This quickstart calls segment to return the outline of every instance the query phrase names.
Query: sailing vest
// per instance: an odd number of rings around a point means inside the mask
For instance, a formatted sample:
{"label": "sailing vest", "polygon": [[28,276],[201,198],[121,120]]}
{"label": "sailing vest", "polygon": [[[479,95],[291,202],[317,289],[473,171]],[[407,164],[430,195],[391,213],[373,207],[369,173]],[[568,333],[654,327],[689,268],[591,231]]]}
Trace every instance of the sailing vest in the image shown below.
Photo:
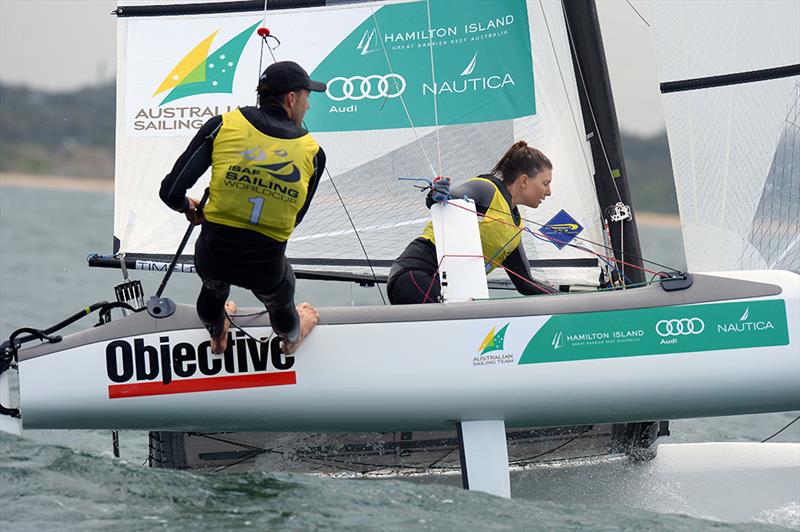
{"label": "sailing vest", "polygon": [[314,171],[314,159],[319,146],[309,133],[294,139],[286,139],[269,136],[259,131],[237,110],[222,114],[222,125],[213,143],[212,158],[212,170],[208,201],[204,209],[204,215],[207,220],[223,225],[257,231],[277,241],[284,242],[288,240],[295,226],[297,214],[305,203],[310,180]]}
{"label": "sailing vest", "polygon": [[[491,202],[484,216],[479,215],[479,230],[482,246],[482,251],[486,261],[492,260],[487,266],[487,274],[491,272],[511,254],[521,244],[521,230],[523,226],[523,222],[520,216],[519,223],[515,223],[509,203],[505,199],[495,183],[488,179],[478,177],[468,180],[473,182],[478,180],[489,182],[495,189]],[[432,220],[425,227],[421,237],[435,243]]]}

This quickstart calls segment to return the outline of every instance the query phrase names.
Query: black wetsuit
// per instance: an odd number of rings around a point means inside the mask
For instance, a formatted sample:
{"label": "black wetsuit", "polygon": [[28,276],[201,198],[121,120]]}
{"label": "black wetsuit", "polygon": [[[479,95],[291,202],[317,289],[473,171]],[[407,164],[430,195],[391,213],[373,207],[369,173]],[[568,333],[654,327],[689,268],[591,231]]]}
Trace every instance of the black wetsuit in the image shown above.
{"label": "black wetsuit", "polygon": [[[441,289],[437,272],[438,266],[435,244],[426,238],[418,237],[410,243],[393,264],[388,277],[387,290],[389,299],[392,304],[413,304],[439,302],[441,295]],[[511,206],[511,196],[503,181],[492,175],[480,175],[485,180],[470,180],[451,189],[451,196],[455,198],[467,197],[474,201],[479,214],[485,215],[497,190]],[[549,293],[555,291],[535,282],[531,276],[527,257],[523,246],[519,245],[505,259],[502,263],[515,287],[521,294],[530,295]],[[511,211],[515,225],[520,223],[520,212],[515,208]],[[429,208],[433,203],[429,196],[427,202]]]}
{"label": "black wetsuit", "polygon": [[[197,311],[201,320],[212,335],[217,336],[224,325],[224,304],[229,294],[231,284],[250,290],[263,302],[269,311],[271,324],[276,334],[294,342],[299,334],[299,319],[294,304],[295,277],[285,255],[286,243],[275,240],[259,232],[205,221],[195,247],[195,267],[204,284],[197,301]],[[160,197],[172,209],[183,213],[188,207],[186,193],[211,165],[214,140],[222,123],[222,116],[215,116],[204,124],[161,184]],[[295,139],[307,134],[306,130],[297,126],[280,105],[262,108],[245,107],[240,110],[246,120],[260,132],[275,138]],[[314,168],[305,202],[297,214],[294,225],[299,224],[307,211],[325,166],[326,158],[321,146],[314,158]]]}

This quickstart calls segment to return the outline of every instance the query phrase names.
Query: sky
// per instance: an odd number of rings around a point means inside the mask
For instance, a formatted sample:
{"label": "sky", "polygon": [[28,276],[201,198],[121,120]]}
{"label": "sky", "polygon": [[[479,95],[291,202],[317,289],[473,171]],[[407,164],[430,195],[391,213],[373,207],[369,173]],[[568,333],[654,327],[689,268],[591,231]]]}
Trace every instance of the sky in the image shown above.
{"label": "sky", "polygon": [[[65,91],[114,79],[116,64],[116,17],[110,14],[116,7],[116,0],[0,0],[0,80],[6,83],[22,83],[41,89]],[[624,131],[640,135],[658,134],[664,127],[663,113],[659,94],[652,33],[646,22],[649,13],[646,0],[596,0],[606,48],[606,53],[620,128]]]}

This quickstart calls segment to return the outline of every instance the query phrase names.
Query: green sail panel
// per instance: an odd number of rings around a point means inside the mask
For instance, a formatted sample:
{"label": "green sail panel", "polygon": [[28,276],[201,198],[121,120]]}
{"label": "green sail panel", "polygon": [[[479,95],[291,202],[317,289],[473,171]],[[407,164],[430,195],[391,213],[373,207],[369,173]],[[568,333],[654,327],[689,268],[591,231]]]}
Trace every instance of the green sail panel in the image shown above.
{"label": "green sail panel", "polygon": [[530,31],[526,3],[513,0],[482,2],[450,0],[430,0],[430,31],[428,21],[428,2],[414,2],[383,6],[348,35],[311,73],[311,77],[328,83],[328,91],[316,97],[306,119],[311,130],[319,132],[369,130],[464,124],[515,119],[536,114]]}

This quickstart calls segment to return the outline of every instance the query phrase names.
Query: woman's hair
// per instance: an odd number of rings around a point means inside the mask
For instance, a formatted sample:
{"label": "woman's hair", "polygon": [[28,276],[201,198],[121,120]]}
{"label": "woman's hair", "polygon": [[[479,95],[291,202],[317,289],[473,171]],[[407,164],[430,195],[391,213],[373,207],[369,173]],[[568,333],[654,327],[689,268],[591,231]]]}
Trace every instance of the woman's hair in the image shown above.
{"label": "woman's hair", "polygon": [[522,173],[532,177],[546,169],[552,169],[552,163],[542,152],[535,148],[529,146],[524,140],[520,140],[511,146],[507,152],[501,157],[492,170],[492,174],[501,177],[506,184],[513,184]]}

